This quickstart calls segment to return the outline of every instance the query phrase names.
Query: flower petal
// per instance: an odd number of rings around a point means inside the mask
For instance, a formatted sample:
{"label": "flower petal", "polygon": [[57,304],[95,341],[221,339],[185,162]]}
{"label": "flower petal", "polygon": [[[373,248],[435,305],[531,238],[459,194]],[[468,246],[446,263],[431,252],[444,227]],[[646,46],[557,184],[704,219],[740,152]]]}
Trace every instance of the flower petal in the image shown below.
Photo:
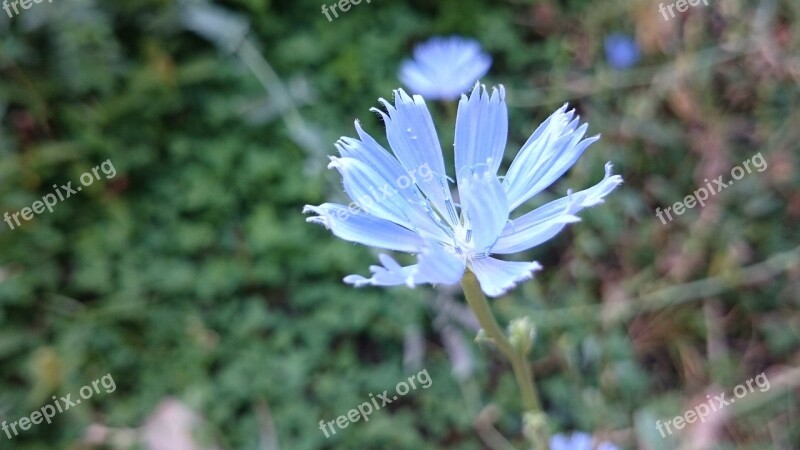
{"label": "flower petal", "polygon": [[592,436],[588,434],[580,432],[576,432],[568,436],[559,434],[555,435],[551,438],[551,444],[552,450],[592,450]]}
{"label": "flower petal", "polygon": [[343,137],[335,144],[341,156],[356,159],[366,164],[374,170],[382,177],[387,180],[397,180],[406,174],[400,162],[373,138],[361,128],[360,123],[356,120],[355,127],[360,139]]}
{"label": "flower petal", "polygon": [[550,444],[551,450],[619,450],[619,448],[614,445],[607,442],[601,442],[595,445],[594,443],[595,439],[589,434],[582,432],[574,432],[570,435],[558,434],[551,436]]}
{"label": "flower petal", "polygon": [[304,213],[314,212],[317,216],[306,218],[306,222],[322,224],[332,231],[336,236],[344,240],[370,246],[392,250],[415,253],[420,251],[427,243],[416,233],[387,220],[364,213],[353,213],[344,206],[330,203],[326,203],[318,206],[307,205],[303,210]]}
{"label": "flower petal", "polygon": [[379,286],[392,286],[405,284],[409,287],[425,283],[432,284],[453,284],[459,282],[465,269],[465,263],[459,258],[436,244],[430,243],[418,256],[418,264],[402,267],[390,256],[383,254],[379,256],[382,266],[371,266],[372,277],[368,279],[360,275],[350,275],[344,278],[345,282],[359,287],[368,285]]}
{"label": "flower petal", "polygon": [[515,253],[529,249],[550,239],[563,229],[565,225],[580,221],[576,214],[581,210],[604,202],[603,198],[623,182],[621,175],[612,175],[612,165],[609,161],[605,166],[605,176],[599,183],[592,187],[577,193],[572,193],[567,196],[548,203],[506,224],[491,253],[500,254]]}
{"label": "flower petal", "polygon": [[401,191],[394,187],[368,166],[360,161],[353,158],[339,158],[331,157],[330,167],[336,168],[341,173],[345,190],[350,198],[362,209],[368,214],[391,221],[406,228],[417,232],[422,235],[433,237],[440,240],[448,240],[448,235],[436,225],[432,218],[435,214],[428,215],[422,206],[425,202],[420,199],[415,203],[409,203],[399,192]]}
{"label": "flower petal", "polygon": [[397,190],[364,163],[352,158],[341,158],[331,157],[331,162],[328,167],[337,169],[341,174],[345,190],[349,197],[362,209],[367,213],[376,217],[388,220],[411,230],[415,229],[406,213],[409,208],[406,202],[397,195]]}
{"label": "flower petal", "polygon": [[[437,214],[433,212],[412,179],[417,175],[408,174],[398,160],[361,128],[360,124],[356,121],[355,126],[361,140],[345,137],[341,138],[336,144],[337,149],[342,157],[355,159],[365,164],[371,169],[383,180],[379,186],[373,186],[377,191],[377,201],[382,201],[386,196],[398,194],[401,199],[405,199],[404,213],[416,228],[440,240],[446,240],[450,237],[442,230],[445,226]],[[351,196],[362,207],[369,203],[368,197],[362,202]],[[374,215],[382,217],[379,213]]]}
{"label": "flower petal", "polygon": [[491,297],[498,297],[514,287],[519,282],[532,278],[534,272],[542,268],[540,264],[536,262],[512,262],[499,260],[491,257],[472,260],[470,268],[475,274],[479,282],[484,293]]}
{"label": "flower petal", "polygon": [[488,166],[492,174],[496,174],[502,160],[507,140],[508,123],[507,108],[505,101],[505,89],[501,86],[493,89],[491,97],[487,93],[486,88],[476,84],[470,96],[463,95],[459,103],[455,131],[455,161],[457,182],[460,186],[462,177],[479,165],[484,165]]}
{"label": "flower petal", "polygon": [[464,221],[464,226],[457,228],[466,234],[459,236],[460,240],[472,246],[476,253],[486,252],[487,257],[488,252],[494,244],[507,222],[509,214],[504,188],[497,177],[489,168],[483,166],[469,176],[465,175],[459,183],[459,188],[461,195],[461,204]]}
{"label": "flower petal", "polygon": [[580,221],[579,217],[564,212],[560,212],[551,216],[537,217],[534,223],[524,226],[517,225],[509,230],[504,230],[504,234],[500,237],[495,245],[491,250],[491,254],[508,254],[515,253],[529,249],[538,245],[552,238],[562,230],[566,225]]}
{"label": "flower petal", "polygon": [[379,100],[387,107],[388,114],[373,107],[373,111],[380,113],[385,121],[388,141],[397,158],[409,174],[416,174],[415,179],[416,184],[448,223],[454,224],[457,220],[444,165],[444,161],[438,137],[430,114],[422,97],[414,95],[413,99],[401,89],[395,91],[395,106],[384,99]]}
{"label": "flower petal", "polygon": [[566,111],[566,104],[550,116],[534,133],[524,145],[510,166],[504,181],[509,202],[509,209],[513,210],[533,196],[549,186],[572,167],[588,146],[598,140],[599,136],[583,139],[587,128],[586,124],[578,127],[579,117],[573,119],[574,110]]}

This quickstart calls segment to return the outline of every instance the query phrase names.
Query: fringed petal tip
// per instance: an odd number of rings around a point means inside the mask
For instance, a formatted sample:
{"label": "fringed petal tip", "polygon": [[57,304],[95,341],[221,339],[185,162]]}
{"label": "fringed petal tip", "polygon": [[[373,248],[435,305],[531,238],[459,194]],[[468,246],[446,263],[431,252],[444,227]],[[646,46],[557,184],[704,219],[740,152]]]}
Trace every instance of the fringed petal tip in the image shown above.
{"label": "fringed petal tip", "polygon": [[612,191],[619,185],[623,183],[623,179],[621,175],[613,175],[613,163],[607,162],[604,167],[605,172],[604,177],[598,184],[593,187],[574,195],[570,189],[568,193],[569,204],[567,210],[571,215],[577,212],[581,209],[598,205],[605,202],[604,197]]}
{"label": "fringed petal tip", "polygon": [[462,93],[460,97],[460,101],[467,102],[476,97],[481,100],[485,100],[486,102],[503,103],[505,100],[505,90],[504,85],[500,84],[492,87],[490,96],[486,86],[478,80],[473,87],[472,91],[468,93]]}
{"label": "fringed petal tip", "polygon": [[613,178],[618,179],[618,184],[620,184],[624,181],[621,175],[613,175],[613,164],[609,161],[605,164],[604,168],[605,172],[605,177],[603,178]]}
{"label": "fringed petal tip", "polygon": [[484,293],[490,297],[498,297],[503,295],[515,287],[522,282],[533,278],[533,274],[543,268],[538,262],[513,262],[500,260],[490,257],[472,261],[471,269],[478,279]]}
{"label": "fringed petal tip", "polygon": [[495,298],[504,295],[515,288],[519,284],[529,280],[533,279],[535,272],[541,271],[543,267],[537,263],[537,264],[531,266],[526,274],[501,287],[500,292],[494,293],[486,293],[491,297]]}
{"label": "fringed petal tip", "polygon": [[496,98],[499,103],[501,103],[505,102],[505,96],[506,94],[504,85],[500,84],[500,85],[495,86],[492,88],[492,92],[491,101],[495,101]]}
{"label": "fringed petal tip", "polygon": [[357,288],[367,286],[371,284],[370,280],[360,275],[347,275],[343,280],[346,284],[350,284]]}
{"label": "fringed petal tip", "polygon": [[326,229],[330,229],[330,222],[325,211],[321,206],[305,205],[302,210],[302,214],[308,214],[312,213],[317,215],[315,216],[305,218],[307,223],[311,223],[323,225]]}
{"label": "fringed petal tip", "polygon": [[565,102],[562,106],[552,113],[551,117],[566,118],[566,124],[571,120],[575,113],[575,108],[569,109],[570,107],[569,102]]}
{"label": "fringed petal tip", "polygon": [[358,274],[346,276],[343,282],[359,287],[370,285],[375,286],[393,286],[404,285],[411,288],[421,284],[454,284],[460,280],[465,267],[463,261],[441,248],[433,246],[431,242],[417,251],[417,264],[406,266],[400,266],[391,256],[384,254],[379,255],[381,266],[374,265],[369,267],[372,275],[369,279]]}
{"label": "fringed petal tip", "polygon": [[605,170],[604,181],[610,184],[613,184],[613,188],[623,183],[624,181],[622,175],[613,175],[613,165],[611,162],[607,162],[605,166]]}
{"label": "fringed petal tip", "polygon": [[528,267],[520,275],[501,287],[501,292],[494,295],[488,294],[493,297],[498,297],[505,294],[516,287],[520,283],[533,279],[535,273],[543,269],[543,267],[538,262],[535,261],[528,263]]}
{"label": "fringed petal tip", "polygon": [[328,156],[330,162],[327,166],[328,169],[335,169],[339,170],[340,169],[342,165],[341,160],[342,158],[331,155]]}
{"label": "fringed petal tip", "polygon": [[[395,106],[402,104],[412,104],[424,106],[425,102],[423,96],[418,94],[410,95],[402,88],[398,88],[393,91],[393,95]],[[383,98],[380,98],[379,101],[384,104],[388,108],[392,106],[388,101]]]}
{"label": "fringed petal tip", "polygon": [[[385,123],[384,124],[390,123],[391,120],[389,116],[383,111],[376,107],[372,107],[369,111],[375,113],[380,116],[381,120]],[[390,104],[383,99],[382,98],[378,101],[383,103],[387,108],[391,107]]]}
{"label": "fringed petal tip", "polygon": [[613,175],[613,165],[610,161],[605,164],[605,174],[603,180],[595,186],[595,189],[587,190],[589,193],[583,200],[580,205],[582,207],[589,207],[598,205],[604,203],[604,197],[614,190],[617,186],[621,185],[624,181],[621,175]]}

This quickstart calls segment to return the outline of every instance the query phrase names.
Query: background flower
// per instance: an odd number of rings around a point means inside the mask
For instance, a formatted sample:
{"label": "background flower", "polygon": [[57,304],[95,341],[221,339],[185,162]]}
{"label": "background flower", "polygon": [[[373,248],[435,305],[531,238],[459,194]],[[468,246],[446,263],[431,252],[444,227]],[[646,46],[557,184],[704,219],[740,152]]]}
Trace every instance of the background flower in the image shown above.
{"label": "background flower", "polygon": [[469,90],[473,85],[477,81],[487,73],[492,63],[491,57],[482,51],[480,44],[475,40],[454,36],[449,37],[435,37],[417,46],[414,50],[414,58],[404,61],[400,67],[399,78],[414,94],[419,94],[428,99],[436,99],[451,100],[456,99],[463,93]]}
{"label": "background flower", "polygon": [[560,434],[552,436],[550,444],[551,450],[620,450],[617,446],[606,442],[602,442],[596,445],[593,445],[593,437],[589,434],[580,432],[576,432],[568,436]]}
{"label": "background flower", "polygon": [[617,69],[626,69],[632,67],[639,61],[640,55],[639,47],[634,39],[629,35],[618,33],[612,33],[604,40],[604,46],[607,60],[610,65]]}

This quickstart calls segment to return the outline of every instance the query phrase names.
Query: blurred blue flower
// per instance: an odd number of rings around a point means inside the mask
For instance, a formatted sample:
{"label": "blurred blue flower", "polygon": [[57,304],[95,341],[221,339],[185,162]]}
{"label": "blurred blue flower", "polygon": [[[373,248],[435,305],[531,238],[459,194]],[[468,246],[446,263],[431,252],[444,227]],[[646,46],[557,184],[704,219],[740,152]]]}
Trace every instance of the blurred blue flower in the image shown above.
{"label": "blurred blue flower", "polygon": [[607,62],[615,69],[626,69],[633,66],[638,62],[640,57],[639,48],[635,40],[631,37],[627,35],[618,33],[613,33],[606,37],[604,44]]}
{"label": "blurred blue flower", "polygon": [[551,439],[550,446],[552,450],[620,450],[617,446],[604,442],[597,444],[597,446],[593,446],[593,437],[586,433],[576,432],[569,437],[562,435],[554,435]]}
{"label": "blurred blue flower", "polygon": [[307,221],[325,225],[338,237],[351,242],[417,255],[417,264],[403,267],[387,254],[380,255],[381,266],[371,266],[372,278],[352,274],[343,280],[356,286],[372,285],[379,286],[458,283],[467,267],[475,273],[483,291],[490,296],[499,296],[542,267],[536,262],[510,262],[492,258],[491,254],[511,254],[529,249],[550,239],[568,224],[580,221],[576,214],[584,208],[599,204],[623,179],[618,175],[612,175],[611,163],[605,165],[605,177],[595,186],[548,203],[513,220],[509,220],[510,213],[560,178],[598,137],[583,138],[588,125],[579,125],[579,117],[564,104],[538,127],[519,152],[502,179],[497,174],[506,146],[508,122],[504,87],[494,88],[490,97],[485,87],[476,85],[470,96],[462,96],[458,108],[455,132],[456,182],[460,204],[454,203],[441,149],[430,114],[421,96],[410,97],[402,88],[395,91],[395,105],[381,98],[388,112],[375,109],[384,119],[387,137],[394,156],[355,124],[359,139],[343,137],[336,144],[340,157],[331,157],[330,166],[341,172],[345,191],[353,202],[349,207],[331,203],[305,207],[304,212],[316,213]]}
{"label": "blurred blue flower", "polygon": [[491,65],[491,57],[482,51],[480,44],[476,41],[456,36],[450,37],[434,37],[416,47],[414,51],[414,58],[404,61],[400,67],[399,78],[414,94],[419,94],[428,99],[436,99],[453,100],[472,87],[474,83],[487,73]]}

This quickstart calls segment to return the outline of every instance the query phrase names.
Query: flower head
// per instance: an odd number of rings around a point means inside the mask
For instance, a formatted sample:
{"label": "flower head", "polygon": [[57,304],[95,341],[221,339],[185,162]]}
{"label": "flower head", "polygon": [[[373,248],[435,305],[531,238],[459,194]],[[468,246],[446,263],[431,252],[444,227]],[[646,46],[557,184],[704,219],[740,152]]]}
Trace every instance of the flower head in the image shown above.
{"label": "flower head", "polygon": [[343,137],[336,144],[340,157],[331,157],[330,167],[341,172],[345,191],[353,201],[350,207],[330,203],[306,207],[303,211],[316,213],[308,221],[325,225],[338,237],[352,242],[417,255],[417,264],[403,267],[388,255],[380,255],[381,266],[371,266],[372,277],[350,275],[343,280],[356,286],[373,285],[378,286],[457,283],[467,268],[475,273],[484,292],[490,296],[499,296],[541,268],[537,262],[510,262],[491,257],[524,251],[549,240],[567,224],[580,221],[576,214],[583,209],[603,202],[603,198],[622,182],[622,177],[612,174],[610,163],[606,164],[604,178],[594,186],[553,201],[510,221],[510,214],[526,201],[552,184],[566,172],[597,137],[584,138],[587,127],[565,104],[538,127],[519,152],[502,179],[497,175],[506,145],[508,124],[504,87],[494,88],[490,96],[484,87],[476,85],[471,94],[462,96],[459,104],[455,133],[455,175],[458,202],[453,198],[438,137],[423,97],[407,95],[402,89],[395,90],[395,105],[381,98],[387,112],[375,109],[384,119],[387,137],[394,156],[355,124],[359,139]]}
{"label": "flower head", "polygon": [[606,442],[602,442],[596,445],[593,445],[593,437],[587,433],[577,432],[568,437],[560,434],[552,436],[550,443],[551,450],[620,450],[616,446]]}
{"label": "flower head", "polygon": [[640,57],[639,48],[635,40],[631,37],[627,35],[619,33],[613,33],[606,37],[604,45],[607,61],[614,69],[626,69],[631,67],[637,63]]}
{"label": "flower head", "polygon": [[454,36],[450,37],[435,37],[417,46],[414,51],[414,58],[404,61],[401,66],[399,74],[400,80],[414,93],[430,99],[454,100],[471,88],[476,81],[486,74],[491,64],[491,57],[482,51],[479,43],[474,40]]}

